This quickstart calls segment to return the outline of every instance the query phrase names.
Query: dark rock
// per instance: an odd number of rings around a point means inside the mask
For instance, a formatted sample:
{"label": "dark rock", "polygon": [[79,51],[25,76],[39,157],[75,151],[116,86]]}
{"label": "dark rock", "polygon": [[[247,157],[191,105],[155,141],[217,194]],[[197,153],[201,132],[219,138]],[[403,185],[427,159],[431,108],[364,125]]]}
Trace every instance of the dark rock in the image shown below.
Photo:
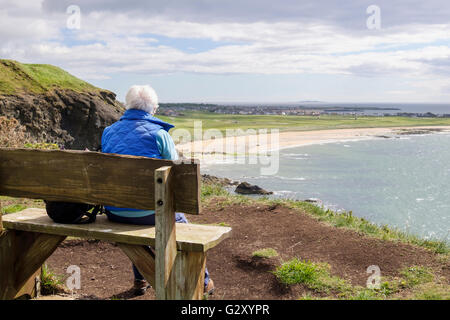
{"label": "dark rock", "polygon": [[206,174],[202,174],[202,183],[209,184],[217,184],[223,186],[227,186],[238,185],[239,183],[240,182],[229,180],[231,179],[226,178],[222,178]]}
{"label": "dark rock", "polygon": [[256,185],[252,185],[246,182],[242,182],[236,187],[235,192],[241,194],[255,194],[264,195],[273,194],[273,192],[270,192],[263,189]]}
{"label": "dark rock", "polygon": [[443,130],[439,128],[426,128],[424,129],[398,129],[400,130],[396,131],[396,134],[401,135],[420,135],[438,133],[443,131]]}
{"label": "dark rock", "polygon": [[21,124],[25,126],[31,137],[37,141],[55,143],[67,149],[86,149],[95,150],[100,147],[102,133],[105,128],[118,120],[123,113],[124,108],[115,98],[115,94],[105,90],[86,92],[78,92],[71,90],[54,89],[42,94],[28,93],[20,93],[13,95],[0,95],[0,116],[4,116],[17,119]]}

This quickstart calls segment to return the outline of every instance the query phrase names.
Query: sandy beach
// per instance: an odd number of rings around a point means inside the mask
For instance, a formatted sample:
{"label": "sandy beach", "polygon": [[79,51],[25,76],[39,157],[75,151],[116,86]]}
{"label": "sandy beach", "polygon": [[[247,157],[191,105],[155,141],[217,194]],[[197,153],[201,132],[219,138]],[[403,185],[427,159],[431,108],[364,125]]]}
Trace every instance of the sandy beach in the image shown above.
{"label": "sandy beach", "polygon": [[278,132],[270,131],[266,134],[257,134],[241,136],[233,136],[221,137],[219,136],[214,139],[201,140],[177,145],[177,149],[182,152],[184,156],[190,156],[213,154],[257,154],[271,152],[288,148],[308,145],[368,139],[392,137],[401,134],[419,134],[423,129],[424,133],[439,132],[450,132],[450,126],[422,126],[418,127],[401,127],[379,128],[362,128],[340,129],[308,131],[294,131]]}

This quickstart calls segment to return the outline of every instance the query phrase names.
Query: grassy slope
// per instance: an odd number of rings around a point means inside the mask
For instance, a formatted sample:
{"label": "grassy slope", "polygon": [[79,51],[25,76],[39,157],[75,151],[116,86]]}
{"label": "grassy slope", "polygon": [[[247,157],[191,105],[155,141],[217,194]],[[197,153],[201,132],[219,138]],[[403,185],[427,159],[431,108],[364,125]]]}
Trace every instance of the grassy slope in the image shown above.
{"label": "grassy slope", "polygon": [[299,131],[329,129],[358,128],[385,127],[402,127],[427,126],[450,125],[450,118],[420,118],[398,117],[359,117],[355,120],[352,116],[344,116],[330,115],[318,117],[308,116],[290,116],[268,115],[228,115],[205,112],[185,112],[183,116],[176,117],[158,116],[161,119],[175,125],[177,129],[186,129],[193,135],[194,125],[194,121],[202,121],[202,130],[217,129],[224,134],[226,129],[240,129],[244,131],[251,129],[272,129],[276,128],[282,131]]}
{"label": "grassy slope", "polygon": [[101,90],[94,86],[73,76],[67,72],[55,66],[43,64],[23,64],[16,61],[0,59],[0,94],[5,94],[5,95],[25,92],[36,93],[43,93],[56,87],[62,89],[70,89],[78,92],[89,91],[96,91]]}
{"label": "grassy slope", "polygon": [[[347,280],[330,275],[330,265],[326,263],[316,263],[308,261],[302,261],[295,258],[284,263],[272,271],[280,282],[286,285],[290,285],[298,283],[306,285],[314,293],[298,298],[307,300],[322,299],[367,300],[390,299],[435,300],[450,300],[450,287],[447,281],[434,273],[430,268],[419,266],[413,266],[402,269],[400,278],[382,277],[380,287],[371,289],[358,286],[352,286]],[[448,244],[442,241],[434,240],[427,240],[384,226],[379,226],[364,219],[353,216],[350,211],[340,213],[330,210],[326,210],[313,204],[301,201],[280,199],[274,200],[266,197],[258,198],[252,198],[228,193],[223,187],[213,184],[203,184],[202,189],[202,201],[204,206],[214,200],[215,205],[224,208],[233,204],[258,205],[272,205],[276,204],[288,207],[300,212],[308,214],[320,221],[338,228],[345,228],[359,232],[369,237],[373,237],[387,241],[397,241],[424,248],[433,252],[437,255],[444,266],[448,264],[450,257],[450,248]],[[267,248],[261,252],[254,252],[253,255],[265,258],[278,255],[272,248]]]}
{"label": "grassy slope", "polygon": [[213,199],[220,198],[220,204],[223,208],[236,203],[240,204],[255,205],[261,204],[272,205],[276,204],[291,208],[308,214],[314,217],[318,220],[329,224],[339,228],[346,228],[364,233],[365,235],[388,241],[398,241],[422,247],[432,251],[438,254],[442,254],[450,259],[450,248],[448,243],[437,239],[433,240],[427,240],[395,229],[386,225],[379,226],[379,225],[372,223],[365,219],[354,216],[351,211],[347,212],[346,211],[338,212],[329,209],[325,209],[311,203],[299,200],[283,199],[273,199],[269,197],[263,197],[255,198],[230,193],[219,185],[213,184],[202,184],[202,198],[203,206]]}

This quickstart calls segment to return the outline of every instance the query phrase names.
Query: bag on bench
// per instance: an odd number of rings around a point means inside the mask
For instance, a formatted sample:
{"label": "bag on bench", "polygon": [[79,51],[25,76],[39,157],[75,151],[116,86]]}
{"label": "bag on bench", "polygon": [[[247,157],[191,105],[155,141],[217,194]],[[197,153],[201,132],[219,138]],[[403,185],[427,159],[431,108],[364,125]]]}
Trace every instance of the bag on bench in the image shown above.
{"label": "bag on bench", "polygon": [[[97,214],[103,214],[104,208],[100,205],[96,206],[82,203],[60,202],[44,201],[46,204],[46,210],[48,215],[53,221],[57,223],[70,224],[85,224],[95,222]],[[88,212],[91,210],[92,208],[92,212]]]}

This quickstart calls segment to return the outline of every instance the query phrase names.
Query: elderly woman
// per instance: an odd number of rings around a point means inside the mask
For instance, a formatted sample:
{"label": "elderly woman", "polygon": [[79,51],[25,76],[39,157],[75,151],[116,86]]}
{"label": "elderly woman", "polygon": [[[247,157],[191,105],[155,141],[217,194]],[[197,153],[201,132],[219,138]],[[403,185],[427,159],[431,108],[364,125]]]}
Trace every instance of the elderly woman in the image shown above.
{"label": "elderly woman", "polygon": [[[172,160],[178,160],[178,155],[174,143],[168,132],[174,126],[159,119],[153,116],[158,107],[158,99],[154,90],[149,86],[141,86],[135,85],[130,88],[126,96],[126,111],[120,120],[105,129],[102,136],[102,152],[128,155],[143,156],[154,158]],[[155,215],[154,210],[140,210],[129,208],[120,208],[109,206],[105,206],[108,219],[114,222],[131,224],[148,225],[155,225]],[[134,285],[135,295],[143,295],[149,286],[147,282],[139,272],[135,266],[132,266],[135,278]],[[205,275],[205,293],[212,294],[214,287],[213,281],[209,277],[207,269]],[[176,213],[176,222],[181,223],[188,223],[185,217],[182,213]]]}

